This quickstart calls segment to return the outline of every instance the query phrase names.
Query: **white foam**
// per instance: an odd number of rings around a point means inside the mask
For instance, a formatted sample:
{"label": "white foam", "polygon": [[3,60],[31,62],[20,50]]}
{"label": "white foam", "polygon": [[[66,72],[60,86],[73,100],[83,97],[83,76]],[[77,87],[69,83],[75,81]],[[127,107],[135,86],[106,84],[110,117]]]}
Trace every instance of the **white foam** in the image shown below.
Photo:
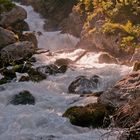
{"label": "white foam", "polygon": [[[27,19],[25,20],[28,24],[30,28],[30,30],[35,32],[37,36],[38,42],[38,46],[39,48],[43,48],[48,49],[54,51],[54,50],[58,50],[70,48],[74,48],[77,43],[79,40],[79,39],[72,36],[73,35],[65,34],[61,34],[59,31],[55,32],[46,32],[44,29],[44,25],[45,19],[42,18],[38,13],[34,12],[33,8],[31,6],[27,6],[19,5],[21,6],[25,9],[26,9],[27,13]],[[38,32],[41,32],[42,34],[43,35],[38,35]],[[16,4],[18,5],[20,4]]]}
{"label": "white foam", "polygon": [[[29,82],[25,82],[17,83],[15,82],[3,85],[2,86],[5,90],[0,91],[0,140],[54,140],[96,140],[103,139],[108,140],[105,134],[103,138],[101,136],[110,130],[83,128],[71,125],[68,119],[62,117],[62,115],[66,109],[72,106],[79,105],[87,105],[85,104],[96,102],[98,98],[92,97],[79,97],[79,95],[69,94],[67,91],[69,84],[74,80],[76,76],[83,75],[91,76],[95,74],[100,76],[102,79],[104,84],[100,88],[100,90],[104,90],[111,86],[124,75],[129,73],[132,68],[126,66],[103,64],[98,64],[98,58],[99,54],[92,53],[87,53],[78,61],[64,74],[58,74],[55,76],[50,76],[45,80],[41,82],[37,83]],[[42,28],[44,24],[44,20],[37,13],[33,11],[32,7],[28,6],[22,6],[27,10],[28,16],[27,21],[30,26],[31,30],[36,32],[41,31],[44,35],[38,36],[39,46],[44,48],[54,50],[52,51],[57,51],[61,48],[62,49],[71,48],[75,46],[77,39],[69,35],[60,34],[59,32],[47,32]],[[77,49],[77,50],[70,52],[55,53],[54,52],[52,56],[48,56],[47,53],[35,55],[37,59],[37,63],[35,63],[36,66],[41,65],[52,63],[57,59],[62,58],[68,58],[74,60],[85,51],[81,49]],[[23,90],[28,90],[32,93],[36,100],[36,105],[20,105],[16,106],[9,104],[9,102],[13,96]],[[109,140],[117,140],[119,130],[114,130],[113,133],[109,133]],[[72,38],[69,40],[68,38]]]}

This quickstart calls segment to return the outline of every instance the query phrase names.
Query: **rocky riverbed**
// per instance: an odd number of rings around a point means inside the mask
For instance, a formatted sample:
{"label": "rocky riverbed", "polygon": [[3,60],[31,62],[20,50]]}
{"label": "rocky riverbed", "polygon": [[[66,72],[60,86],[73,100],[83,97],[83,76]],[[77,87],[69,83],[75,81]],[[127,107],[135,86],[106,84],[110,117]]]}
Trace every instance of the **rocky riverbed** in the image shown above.
{"label": "rocky riverbed", "polygon": [[[90,51],[85,49],[76,47],[80,39],[68,34],[63,34],[59,31],[48,32],[44,28],[45,22],[46,20],[36,13],[30,5],[26,6],[16,3],[10,11],[1,15],[2,17],[0,21],[0,52],[1,56],[0,83],[0,140],[54,140],[67,140],[94,140],[107,139],[114,140],[130,138],[131,139],[139,139],[139,114],[140,78],[139,63],[137,62],[134,67],[121,64],[118,59],[107,53]],[[12,18],[13,12],[17,15]],[[9,15],[12,19],[8,19]]]}

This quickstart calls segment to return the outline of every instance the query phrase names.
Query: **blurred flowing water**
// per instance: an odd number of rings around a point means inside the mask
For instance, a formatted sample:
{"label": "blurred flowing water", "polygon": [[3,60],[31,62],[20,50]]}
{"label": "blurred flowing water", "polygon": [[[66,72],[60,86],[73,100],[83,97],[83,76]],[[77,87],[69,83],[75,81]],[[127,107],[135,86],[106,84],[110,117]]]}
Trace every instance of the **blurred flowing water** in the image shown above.
{"label": "blurred flowing water", "polygon": [[[96,97],[79,97],[79,95],[69,94],[67,90],[70,83],[74,80],[76,76],[85,75],[90,77],[93,75],[99,75],[102,79],[102,84],[98,90],[105,90],[110,87],[114,85],[117,80],[121,79],[121,77],[131,72],[132,68],[123,65],[109,64],[99,64],[98,61],[99,54],[92,52],[87,52],[84,56],[70,67],[65,74],[58,74],[54,76],[50,76],[45,80],[41,82],[37,83],[29,82],[20,82],[22,83],[14,82],[10,83],[0,86],[0,140],[100,140],[104,139],[117,140],[117,136],[119,135],[119,131],[116,130],[108,136],[102,134],[104,134],[111,130],[83,128],[71,125],[68,119],[61,117],[65,110],[71,106],[80,105],[84,105],[98,101]],[[45,20],[37,13],[33,9],[31,6],[25,6],[21,5],[27,12],[28,16],[26,20],[30,27],[30,30],[35,32],[37,36],[39,48],[48,49],[52,52],[52,55],[48,55],[48,53],[37,54],[33,56],[37,58],[37,62],[33,65],[38,66],[49,64],[51,64],[56,60],[60,58],[68,58],[74,60],[85,51],[81,49],[76,49],[75,47],[79,39],[72,36],[68,34],[62,34],[59,32],[46,32],[43,28]],[[20,105],[16,106],[9,104],[9,100],[16,94],[23,90],[29,90],[33,95],[36,99],[36,105]],[[75,49],[72,51],[66,51],[69,49]],[[61,50],[61,53],[57,52]]]}

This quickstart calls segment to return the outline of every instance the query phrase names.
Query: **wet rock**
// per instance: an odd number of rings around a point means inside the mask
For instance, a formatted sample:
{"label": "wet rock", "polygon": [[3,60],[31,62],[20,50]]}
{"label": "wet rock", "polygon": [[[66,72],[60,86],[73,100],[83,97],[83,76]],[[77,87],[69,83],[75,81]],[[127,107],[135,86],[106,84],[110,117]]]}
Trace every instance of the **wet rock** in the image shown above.
{"label": "wet rock", "polygon": [[73,61],[67,58],[62,58],[58,59],[53,63],[58,66],[61,66],[66,65],[64,66],[71,64],[69,63],[73,63]]}
{"label": "wet rock", "polygon": [[50,64],[51,65],[42,66],[37,68],[37,71],[42,72],[42,73],[52,75],[57,74],[58,70],[58,67],[56,65]]}
{"label": "wet rock", "polygon": [[35,99],[32,94],[28,91],[24,90],[26,91],[19,92],[21,93],[15,95],[10,102],[11,104],[16,105],[24,105],[28,104],[33,105],[35,104]]}
{"label": "wet rock", "polygon": [[93,76],[89,79],[85,76],[80,76],[76,77],[74,81],[69,85],[68,90],[69,93],[83,94],[87,94],[92,93],[97,90],[98,90],[98,89],[100,82],[101,78],[99,76],[95,75]]}
{"label": "wet rock", "polygon": [[33,68],[31,68],[28,72],[28,74],[30,78],[30,80],[34,81],[35,82],[39,82],[46,79],[48,77],[46,75],[39,71]]}
{"label": "wet rock", "polygon": [[31,57],[29,60],[29,62],[33,63],[37,62],[36,58],[35,57]]}
{"label": "wet rock", "polygon": [[3,63],[9,63],[20,60],[24,59],[28,59],[29,58],[35,53],[35,49],[34,45],[30,42],[26,41],[22,42],[18,42],[7,46],[1,50],[0,55],[1,53],[1,58],[3,61]]}
{"label": "wet rock", "polygon": [[19,39],[22,35],[24,30],[25,31],[29,31],[30,29],[29,30],[29,26],[25,21],[21,20],[19,20],[17,21],[8,27],[8,29],[10,29],[11,30],[19,36]]}
{"label": "wet rock", "polygon": [[21,79],[20,77],[19,82],[21,82],[30,81],[30,77],[28,76],[21,76]]}
{"label": "wet rock", "polygon": [[118,63],[117,59],[110,55],[109,53],[104,52],[100,54],[99,59],[99,63],[102,63],[115,64],[113,63],[117,64],[118,64]]}
{"label": "wet rock", "polygon": [[20,41],[28,41],[33,43],[36,49],[37,47],[38,49],[38,42],[36,37],[34,33],[33,33],[30,32],[26,33],[22,35],[21,34]]}
{"label": "wet rock", "polygon": [[[88,127],[92,126],[94,128],[103,127],[105,117],[108,117],[107,113],[108,114],[106,109],[102,104],[94,103],[95,104],[90,104],[83,107],[83,106],[76,107],[78,106],[71,107],[67,110],[66,111],[63,115],[63,117],[67,117],[69,118],[71,123],[74,125],[76,125],[84,127]],[[110,120],[107,126],[106,124],[106,128],[110,123]]]}
{"label": "wet rock", "polygon": [[17,40],[16,35],[12,32],[6,29],[0,27],[0,50],[6,46],[10,44],[15,43]]}
{"label": "wet rock", "polygon": [[37,71],[41,72],[45,74],[52,75],[54,75],[58,73],[65,73],[67,69],[67,66],[64,65],[60,67],[55,66],[57,65],[50,64],[50,65],[38,67],[37,70]]}
{"label": "wet rock", "polygon": [[3,71],[1,73],[4,77],[3,81],[4,79],[8,80],[11,80],[17,77],[16,76],[15,70],[14,72],[12,69],[5,69],[7,68],[3,69]]}
{"label": "wet rock", "polygon": [[140,62],[135,62],[133,67],[133,71],[137,71],[140,70]]}
{"label": "wet rock", "polygon": [[30,63],[24,62],[23,64],[19,64],[18,66],[18,64],[13,66],[13,71],[20,73],[27,73],[31,67],[32,65]]}
{"label": "wet rock", "polygon": [[62,66],[58,68],[58,73],[65,73],[66,72],[68,67],[66,66],[68,65],[62,65]]}
{"label": "wet rock", "polygon": [[11,24],[15,23],[20,20],[21,21],[22,21],[27,18],[27,13],[23,8],[18,6],[14,6],[10,11],[2,13],[1,16],[0,25],[7,27],[10,25],[13,25]]}
{"label": "wet rock", "polygon": [[140,97],[140,71],[136,71],[138,72],[134,72],[126,76],[121,80],[116,83],[114,87],[105,92],[100,96],[98,100],[100,103],[114,107],[119,107],[126,104],[129,100],[133,100],[139,97]]}
{"label": "wet rock", "polygon": [[2,79],[0,79],[0,85],[5,84],[9,82],[15,78],[16,78],[16,74],[15,71],[14,71],[11,69],[3,68],[3,70],[2,68],[0,72],[1,74],[2,75],[3,75]]}

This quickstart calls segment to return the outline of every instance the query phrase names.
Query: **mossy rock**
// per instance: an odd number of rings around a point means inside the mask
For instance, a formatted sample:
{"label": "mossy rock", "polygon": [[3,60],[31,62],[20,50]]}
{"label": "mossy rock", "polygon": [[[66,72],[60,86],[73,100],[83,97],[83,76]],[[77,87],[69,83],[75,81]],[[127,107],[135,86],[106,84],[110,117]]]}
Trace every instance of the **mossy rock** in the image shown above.
{"label": "mossy rock", "polygon": [[[17,21],[11,25],[11,30],[19,36],[19,40],[22,35],[23,31],[29,31],[29,26],[26,22],[22,20],[19,20]],[[20,41],[21,41],[21,40],[20,39]]]}
{"label": "mossy rock", "polygon": [[3,78],[1,79],[0,80],[0,85],[6,84],[8,82],[7,79]]}
{"label": "mossy rock", "polygon": [[[85,127],[89,127],[92,126],[94,128],[103,127],[104,125],[104,120],[108,115],[106,114],[108,114],[106,109],[103,105],[98,103],[93,103],[95,104],[90,104],[84,107],[82,106],[75,106],[68,109],[63,115],[63,117],[67,117],[69,118],[71,123],[74,125]],[[110,120],[108,124],[108,125],[106,125],[107,127],[110,123]]]}
{"label": "mossy rock", "polygon": [[15,5],[16,4],[14,4],[9,0],[0,0],[0,13],[6,12],[11,10]]}
{"label": "mossy rock", "polygon": [[66,66],[68,65],[63,65],[58,69],[58,73],[65,73],[66,72],[68,67]]}
{"label": "mossy rock", "polygon": [[35,82],[39,82],[46,79],[47,78],[46,75],[32,68],[28,71],[28,74],[31,80]]}
{"label": "mossy rock", "polygon": [[23,82],[31,80],[30,79],[30,77],[28,76],[22,76],[19,80],[19,82]]}
{"label": "mossy rock", "polygon": [[15,78],[16,78],[16,74],[14,70],[10,69],[6,69],[6,68],[2,71],[1,75],[2,74],[6,80],[11,80]]}
{"label": "mossy rock", "polygon": [[32,94],[28,91],[24,90],[26,91],[19,92],[21,93],[15,95],[10,102],[11,104],[16,105],[24,105],[28,104],[33,105],[35,104],[35,99]]}
{"label": "mossy rock", "polygon": [[37,70],[38,72],[42,72],[48,75],[56,75],[58,73],[65,73],[67,69],[67,66],[65,65],[60,66],[62,67],[57,67],[57,65],[51,64],[50,65],[42,66],[38,67]]}
{"label": "mossy rock", "polygon": [[15,65],[13,68],[14,71],[16,72],[23,73],[27,73],[28,71],[31,67],[31,65],[23,64],[19,64],[21,65]]}

